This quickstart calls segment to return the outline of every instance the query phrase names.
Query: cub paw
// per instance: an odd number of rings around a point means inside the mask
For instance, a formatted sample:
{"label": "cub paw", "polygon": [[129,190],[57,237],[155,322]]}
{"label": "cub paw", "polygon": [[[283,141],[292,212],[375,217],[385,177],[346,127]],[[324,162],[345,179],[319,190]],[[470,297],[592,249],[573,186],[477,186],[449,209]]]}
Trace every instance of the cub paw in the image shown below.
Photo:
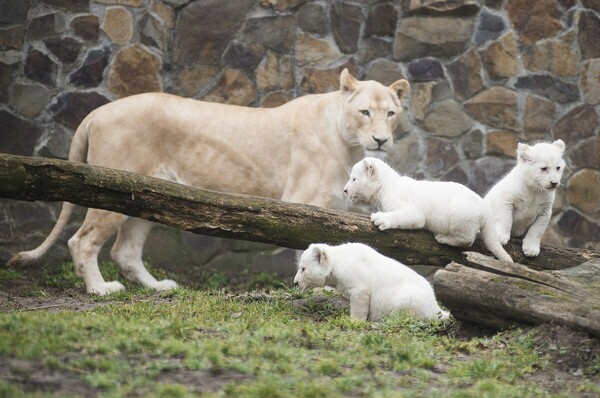
{"label": "cub paw", "polygon": [[510,238],[510,232],[506,232],[498,231],[497,232],[498,239],[501,245],[504,246],[509,242]]}
{"label": "cub paw", "polygon": [[388,219],[384,213],[380,212],[377,213],[375,213],[371,214],[371,220],[374,224],[376,226],[381,230],[384,230],[392,228]]}
{"label": "cub paw", "polygon": [[125,289],[124,285],[117,281],[109,281],[111,282],[106,282],[95,284],[87,288],[87,292],[91,294],[95,294],[101,296],[107,295],[113,293],[120,291],[124,291]]}
{"label": "cub paw", "polygon": [[159,281],[158,281],[152,286],[151,287],[156,290],[159,291],[166,291],[174,289],[178,287],[178,285],[175,281],[167,279]]}
{"label": "cub paw", "polygon": [[524,242],[522,247],[524,255],[528,257],[534,257],[538,255],[540,251],[540,246],[538,243],[534,243]]}

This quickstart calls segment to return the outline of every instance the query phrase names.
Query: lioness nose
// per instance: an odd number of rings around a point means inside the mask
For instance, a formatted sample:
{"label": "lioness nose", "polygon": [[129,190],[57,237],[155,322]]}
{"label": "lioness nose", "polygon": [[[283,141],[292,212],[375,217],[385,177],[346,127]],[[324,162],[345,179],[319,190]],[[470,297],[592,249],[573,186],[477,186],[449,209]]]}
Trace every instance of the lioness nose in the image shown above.
{"label": "lioness nose", "polygon": [[387,139],[381,139],[374,136],[371,137],[377,142],[379,148],[389,140]]}

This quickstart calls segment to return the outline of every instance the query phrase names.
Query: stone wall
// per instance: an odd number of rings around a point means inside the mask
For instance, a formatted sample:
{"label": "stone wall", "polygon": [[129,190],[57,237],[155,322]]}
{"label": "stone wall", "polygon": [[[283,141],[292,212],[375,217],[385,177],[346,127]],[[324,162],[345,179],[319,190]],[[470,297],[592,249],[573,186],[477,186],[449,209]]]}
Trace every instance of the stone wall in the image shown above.
{"label": "stone wall", "polygon": [[[374,79],[386,84],[403,77],[414,87],[388,160],[398,171],[420,178],[460,181],[482,194],[514,164],[516,143],[562,138],[567,144],[567,169],[563,179],[568,188],[559,191],[551,227],[544,240],[573,246],[600,248],[600,3],[596,0],[346,0],[196,0],[3,0],[0,4],[0,152],[66,158],[73,130],[89,111],[109,101],[144,91],[163,91],[194,98],[242,105],[272,107],[304,94],[337,90],[340,70],[346,68],[362,79]],[[148,254],[154,263],[185,262],[242,268],[251,263],[275,270],[291,262],[291,254],[282,251],[273,257],[268,246],[208,238],[162,229],[153,235]],[[41,241],[55,220],[58,207],[54,204],[0,201],[0,264],[8,258],[10,252],[31,247]],[[53,249],[51,259],[65,259],[65,241]],[[68,230],[75,232],[76,222]]]}

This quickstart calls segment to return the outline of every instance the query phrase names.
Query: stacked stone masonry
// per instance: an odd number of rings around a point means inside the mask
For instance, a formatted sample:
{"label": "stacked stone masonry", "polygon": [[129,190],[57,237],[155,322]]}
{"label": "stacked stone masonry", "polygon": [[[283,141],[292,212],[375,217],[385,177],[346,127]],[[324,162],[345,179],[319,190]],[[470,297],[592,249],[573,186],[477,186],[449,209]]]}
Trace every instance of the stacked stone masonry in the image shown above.
{"label": "stacked stone masonry", "polygon": [[[3,0],[0,4],[0,153],[66,158],[73,130],[88,112],[109,101],[142,92],[162,91],[198,99],[259,107],[274,107],[301,95],[337,90],[340,70],[347,68],[360,79],[372,79],[388,84],[400,78],[408,79],[413,87],[388,160],[399,172],[420,178],[458,181],[482,194],[514,164],[516,143],[563,139],[567,144],[564,188],[558,192],[551,225],[544,238],[546,242],[600,249],[600,1],[591,0],[238,0]],[[276,271],[278,260],[266,255],[265,247],[161,230],[151,239],[155,242],[171,241],[148,253],[154,262],[187,261],[194,263],[253,264],[268,262]],[[54,223],[59,207],[55,204],[0,201],[0,264],[6,261],[10,253],[39,243]],[[66,237],[53,253],[56,259],[66,259]],[[290,255],[278,255],[284,263],[291,261]],[[79,220],[75,220],[68,232],[73,233]]]}

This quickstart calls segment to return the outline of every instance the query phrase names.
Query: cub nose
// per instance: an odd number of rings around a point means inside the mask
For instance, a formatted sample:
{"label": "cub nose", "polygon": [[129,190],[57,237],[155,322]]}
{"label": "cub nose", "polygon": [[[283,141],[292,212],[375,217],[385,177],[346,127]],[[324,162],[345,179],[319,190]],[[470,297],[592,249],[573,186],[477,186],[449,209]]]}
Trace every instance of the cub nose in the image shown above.
{"label": "cub nose", "polygon": [[556,188],[558,185],[558,183],[556,182],[551,182],[551,186],[552,188]]}
{"label": "cub nose", "polygon": [[381,139],[374,136],[371,137],[376,141],[376,142],[378,145],[378,149],[379,149],[388,141],[387,137],[386,139]]}

